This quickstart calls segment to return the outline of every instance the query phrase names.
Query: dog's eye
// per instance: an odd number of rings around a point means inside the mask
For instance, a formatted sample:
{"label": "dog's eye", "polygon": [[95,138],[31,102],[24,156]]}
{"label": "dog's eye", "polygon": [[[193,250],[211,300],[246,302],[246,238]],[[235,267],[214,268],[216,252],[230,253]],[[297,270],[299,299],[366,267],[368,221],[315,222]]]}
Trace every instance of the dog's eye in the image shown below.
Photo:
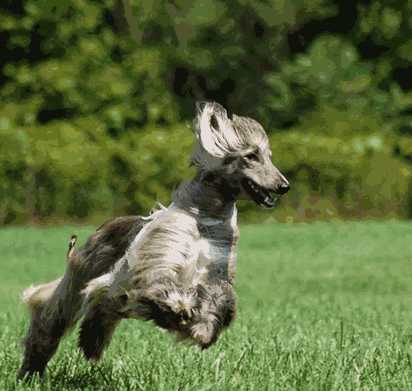
{"label": "dog's eye", "polygon": [[258,156],[257,152],[252,152],[244,156],[247,160],[252,161],[257,161],[258,163],[259,159],[259,154]]}

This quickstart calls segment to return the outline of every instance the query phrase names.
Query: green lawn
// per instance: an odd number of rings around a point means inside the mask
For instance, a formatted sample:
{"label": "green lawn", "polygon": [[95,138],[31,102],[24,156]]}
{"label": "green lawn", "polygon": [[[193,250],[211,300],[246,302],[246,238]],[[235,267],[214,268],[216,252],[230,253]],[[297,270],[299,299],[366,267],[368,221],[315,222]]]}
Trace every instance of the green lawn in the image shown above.
{"label": "green lawn", "polygon": [[193,347],[176,344],[170,336],[143,322],[124,321],[116,333],[112,344],[101,362],[93,365],[84,361],[75,344],[75,333],[63,343],[48,368],[43,384],[36,381],[30,385],[16,385],[15,378],[22,351],[20,344],[27,322],[27,314],[19,300],[21,290],[32,283],[42,282],[56,277],[63,271],[68,238],[72,232],[78,233],[82,242],[91,228],[13,228],[0,230],[0,390],[22,389],[65,390],[343,390],[412,390],[412,222],[353,222],[348,223],[324,223],[287,225],[243,226],[241,232],[236,286],[239,302],[238,318],[215,346],[203,352]]}

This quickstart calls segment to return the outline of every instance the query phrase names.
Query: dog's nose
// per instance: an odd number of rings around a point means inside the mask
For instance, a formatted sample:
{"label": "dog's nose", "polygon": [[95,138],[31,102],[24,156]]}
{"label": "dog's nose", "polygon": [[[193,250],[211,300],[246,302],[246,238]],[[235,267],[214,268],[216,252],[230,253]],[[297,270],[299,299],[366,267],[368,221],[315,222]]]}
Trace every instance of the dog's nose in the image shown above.
{"label": "dog's nose", "polygon": [[287,193],[290,189],[290,186],[288,182],[284,182],[286,183],[283,183],[279,186],[278,191],[279,194],[283,194]]}

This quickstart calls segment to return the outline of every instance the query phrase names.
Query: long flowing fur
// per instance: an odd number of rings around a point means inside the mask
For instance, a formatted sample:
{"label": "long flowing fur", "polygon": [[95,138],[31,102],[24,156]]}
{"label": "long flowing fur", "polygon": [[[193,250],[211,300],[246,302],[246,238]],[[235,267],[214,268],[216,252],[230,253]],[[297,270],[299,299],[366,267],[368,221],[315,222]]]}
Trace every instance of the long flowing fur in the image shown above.
{"label": "long flowing fur", "polygon": [[[271,162],[268,140],[262,126],[250,118],[238,117],[228,118],[226,110],[216,103],[210,102],[199,105],[194,128],[197,140],[192,159],[198,170],[196,178],[182,184],[173,195],[173,202],[168,207],[158,206],[149,217],[130,216],[117,218],[101,225],[82,247],[76,248],[76,236],[71,238],[67,255],[67,268],[63,277],[49,283],[28,288],[22,295],[31,312],[31,323],[25,339],[24,359],[19,374],[20,379],[37,373],[41,375],[58,346],[60,339],[81,318],[79,346],[87,359],[98,360],[109,344],[116,327],[122,319],[130,318],[150,321],[176,335],[179,340],[186,340],[205,348],[215,343],[223,329],[231,323],[237,311],[233,285],[236,268],[236,248],[238,237],[236,199],[244,197],[268,203],[270,191],[276,191],[288,182]],[[252,151],[259,155],[259,164],[249,161],[244,155]],[[252,184],[247,188],[242,185],[245,181]]]}

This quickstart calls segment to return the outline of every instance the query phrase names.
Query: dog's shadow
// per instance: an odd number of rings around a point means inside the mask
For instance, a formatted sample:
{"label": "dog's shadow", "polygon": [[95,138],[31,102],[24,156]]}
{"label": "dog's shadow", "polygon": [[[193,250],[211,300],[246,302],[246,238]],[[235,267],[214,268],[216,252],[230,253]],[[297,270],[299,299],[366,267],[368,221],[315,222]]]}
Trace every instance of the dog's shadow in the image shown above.
{"label": "dog's shadow", "polygon": [[104,361],[98,362],[86,362],[78,349],[68,357],[65,355],[61,357],[52,365],[46,370],[44,382],[50,385],[52,389],[71,389],[75,390],[84,389],[116,389],[117,380],[113,378],[113,369],[109,363]]}
{"label": "dog's shadow", "polygon": [[111,389],[115,389],[116,383],[115,379],[112,378],[110,369],[105,364],[84,364],[86,370],[79,371],[79,367],[74,370],[67,370],[67,367],[56,368],[52,371],[46,374],[46,382],[50,385],[52,389],[71,389],[76,390],[88,388],[89,389]]}

